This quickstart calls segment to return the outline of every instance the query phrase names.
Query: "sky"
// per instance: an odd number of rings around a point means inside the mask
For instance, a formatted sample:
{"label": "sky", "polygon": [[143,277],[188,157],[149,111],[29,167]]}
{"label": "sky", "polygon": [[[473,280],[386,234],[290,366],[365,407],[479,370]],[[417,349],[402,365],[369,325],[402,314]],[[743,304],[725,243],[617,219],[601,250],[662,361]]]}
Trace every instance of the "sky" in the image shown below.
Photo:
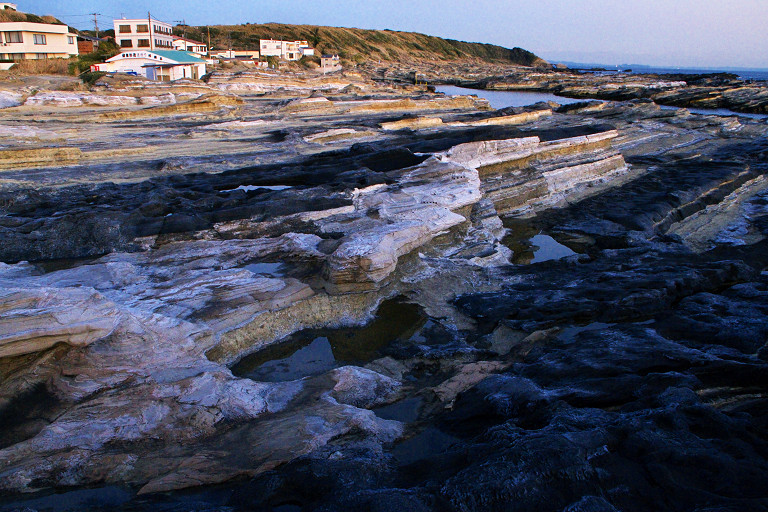
{"label": "sky", "polygon": [[506,47],[522,47],[552,62],[565,61],[597,63],[610,65],[635,64],[676,67],[729,68],[768,68],[768,0],[321,0],[242,0],[238,1],[184,0],[15,0],[20,10],[40,15],[52,14],[72,26],[82,29],[93,28],[93,18],[89,13],[99,12],[99,28],[112,28],[112,20],[123,15],[128,18],[145,17],[149,11],[153,17],[172,23],[183,20],[190,25],[258,23],[273,22],[412,31],[459,40],[497,44]]}

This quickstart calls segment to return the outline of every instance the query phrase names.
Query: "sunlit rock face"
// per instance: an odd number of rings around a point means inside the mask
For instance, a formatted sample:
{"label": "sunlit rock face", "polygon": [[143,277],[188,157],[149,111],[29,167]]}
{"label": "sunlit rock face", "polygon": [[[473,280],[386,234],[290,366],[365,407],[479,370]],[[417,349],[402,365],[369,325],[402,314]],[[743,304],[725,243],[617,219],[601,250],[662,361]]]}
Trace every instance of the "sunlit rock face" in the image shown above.
{"label": "sunlit rock face", "polygon": [[[0,487],[10,501],[40,489],[78,492],[84,487],[127,488],[124,508],[142,510],[184,499],[165,492],[223,483],[227,492],[201,495],[202,508],[268,509],[288,505],[308,510],[387,507],[408,510],[496,510],[516,506],[532,510],[610,510],[764,508],[765,438],[766,303],[766,127],[763,122],[663,110],[649,102],[607,102],[489,111],[485,102],[390,89],[366,81],[294,81],[259,90],[245,77],[215,80],[189,95],[143,85],[136,104],[87,101],[51,112],[49,121],[24,131],[29,113],[52,107],[44,102],[8,107],[10,123],[20,128],[2,151],[21,151],[32,138],[52,151],[79,151],[77,161],[52,166],[46,158],[0,160],[0,257]],[[52,142],[72,133],[71,113],[99,113],[98,129],[85,128],[65,149]],[[144,144],[145,152],[104,144]]]}

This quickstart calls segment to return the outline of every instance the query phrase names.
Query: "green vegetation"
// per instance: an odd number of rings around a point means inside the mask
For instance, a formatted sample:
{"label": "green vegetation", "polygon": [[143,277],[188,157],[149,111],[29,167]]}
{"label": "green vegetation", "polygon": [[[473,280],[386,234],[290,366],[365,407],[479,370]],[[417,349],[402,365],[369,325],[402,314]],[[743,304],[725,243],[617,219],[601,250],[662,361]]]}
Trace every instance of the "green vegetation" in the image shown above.
{"label": "green vegetation", "polygon": [[[382,31],[351,28],[321,27],[310,25],[293,25],[271,23],[210,27],[211,45],[214,50],[228,49],[241,50],[257,49],[259,39],[307,40],[316,49],[318,54],[338,54],[344,59],[358,63],[366,61],[411,61],[415,59],[444,61],[449,60],[475,59],[489,62],[530,66],[545,64],[545,62],[534,54],[521,48],[510,49],[490,44],[464,42],[409,32]],[[208,43],[208,26],[194,27],[184,27],[187,37]],[[174,33],[182,35],[182,27],[175,27]]]}
{"label": "green vegetation", "polygon": [[70,74],[79,75],[89,71],[91,65],[103,62],[109,58],[120,53],[119,47],[112,41],[101,41],[97,50],[91,53],[79,55],[76,60],[70,63]]}
{"label": "green vegetation", "polygon": [[0,9],[0,22],[23,22],[42,23],[64,25],[64,23],[52,16],[39,16],[10,9]]}
{"label": "green vegetation", "polygon": [[94,85],[96,81],[102,77],[107,75],[109,73],[99,71],[95,72],[86,71],[80,75],[81,80],[86,84],[90,86]]}

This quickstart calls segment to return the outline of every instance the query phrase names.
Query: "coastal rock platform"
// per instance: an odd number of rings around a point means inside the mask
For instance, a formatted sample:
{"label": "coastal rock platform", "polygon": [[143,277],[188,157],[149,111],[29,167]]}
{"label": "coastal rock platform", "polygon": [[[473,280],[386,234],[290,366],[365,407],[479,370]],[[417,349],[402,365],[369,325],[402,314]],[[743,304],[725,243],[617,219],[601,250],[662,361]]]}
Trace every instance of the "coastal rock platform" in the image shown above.
{"label": "coastal rock platform", "polygon": [[[7,507],[44,508],[47,500],[90,492],[113,510],[329,510],[497,510],[515,506],[527,510],[768,510],[763,480],[768,468],[767,430],[768,312],[768,125],[758,120],[665,110],[647,99],[493,109],[477,97],[452,98],[415,88],[394,90],[355,76],[317,82],[295,78],[256,89],[253,76],[223,77],[196,88],[130,88],[133,98],[174,98],[174,102],[110,100],[63,105],[21,97],[2,110],[6,125],[13,127],[0,149],[0,488]],[[110,87],[89,95],[125,97]]]}

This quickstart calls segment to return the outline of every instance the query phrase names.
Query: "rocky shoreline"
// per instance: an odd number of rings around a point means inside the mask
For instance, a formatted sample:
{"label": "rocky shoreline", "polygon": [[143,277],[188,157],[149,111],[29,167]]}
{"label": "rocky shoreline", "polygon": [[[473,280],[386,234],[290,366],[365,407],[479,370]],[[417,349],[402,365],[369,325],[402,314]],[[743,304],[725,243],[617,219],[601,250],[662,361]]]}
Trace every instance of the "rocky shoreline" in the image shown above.
{"label": "rocky shoreline", "polygon": [[[649,99],[660,105],[686,108],[709,109],[726,109],[741,113],[768,114],[768,87],[764,81],[742,80],[736,75],[727,73],[707,74],[670,74],[596,73],[572,70],[544,69],[532,70],[518,67],[458,66],[436,64],[421,71],[419,75],[424,82],[440,85],[452,85],[483,90],[547,92],[570,98],[616,101],[628,101],[636,99]],[[413,73],[409,67],[393,65],[379,68],[371,66],[365,71],[382,82],[413,83]]]}
{"label": "rocky shoreline", "polygon": [[[607,101],[494,110],[478,97],[448,97],[400,83],[397,70],[326,78],[246,73],[169,86],[107,81],[88,92],[8,90],[16,102],[0,111],[7,134],[0,148],[0,463],[0,510],[45,509],[45,494],[105,489],[81,509],[140,510],[488,510],[503,509],[588,511],[635,510],[768,510],[763,481],[768,465],[766,427],[768,267],[768,126],[764,121],[660,109],[652,100],[702,102],[692,87],[743,100],[741,108],[763,109],[764,88],[710,76],[707,83],[621,84]],[[473,82],[469,66],[444,75],[453,83],[497,89],[564,87],[557,94],[609,95],[606,81],[536,71]]]}

